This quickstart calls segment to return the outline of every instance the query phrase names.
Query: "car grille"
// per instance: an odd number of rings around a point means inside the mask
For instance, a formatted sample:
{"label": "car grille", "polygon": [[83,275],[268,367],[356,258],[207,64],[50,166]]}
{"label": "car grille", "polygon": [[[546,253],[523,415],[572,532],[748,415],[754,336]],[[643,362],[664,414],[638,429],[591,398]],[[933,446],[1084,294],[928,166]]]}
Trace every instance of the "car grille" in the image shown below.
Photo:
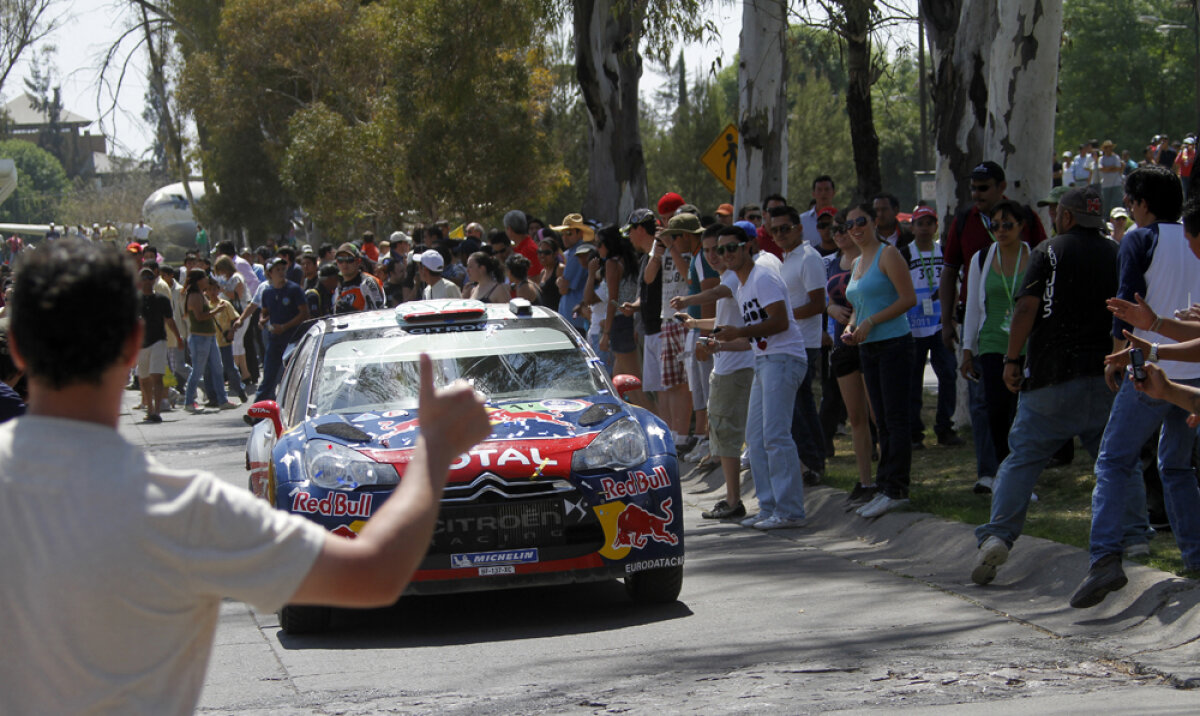
{"label": "car grille", "polygon": [[582,496],[574,489],[550,499],[514,499],[482,504],[467,504],[443,503],[427,559],[421,567],[432,568],[446,561],[451,553],[473,552],[533,547],[539,547],[544,559],[559,559],[586,554],[601,548],[604,538],[603,530],[592,510],[582,504]]}
{"label": "car grille", "polygon": [[523,479],[509,480],[486,471],[470,483],[448,484],[445,488],[442,500],[443,505],[467,503],[483,503],[542,498],[573,492],[574,488],[563,480],[540,480]]}

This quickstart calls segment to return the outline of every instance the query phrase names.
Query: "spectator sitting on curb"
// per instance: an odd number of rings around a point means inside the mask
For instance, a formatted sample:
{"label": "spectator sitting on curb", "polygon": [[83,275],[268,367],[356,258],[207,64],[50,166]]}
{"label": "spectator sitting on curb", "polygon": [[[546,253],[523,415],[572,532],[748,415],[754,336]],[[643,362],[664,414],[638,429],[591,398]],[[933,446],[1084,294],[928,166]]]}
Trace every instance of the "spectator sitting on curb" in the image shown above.
{"label": "spectator sitting on curb", "polygon": [[[116,433],[126,380],[142,341],[132,269],[119,253],[87,242],[68,240],[32,253],[18,275],[10,339],[15,360],[29,372],[29,414],[0,426],[0,514],[25,517],[0,521],[0,538],[5,546],[0,606],[9,658],[0,673],[5,710],[20,713],[75,713],[98,709],[115,712],[189,713],[196,707],[223,598],[243,599],[268,612],[286,603],[368,607],[394,604],[427,550],[450,462],[487,435],[490,427],[480,398],[465,384],[435,391],[431,361],[422,355],[419,415],[424,430],[400,486],[354,541],[342,538],[299,516],[287,514],[205,472],[168,470]],[[38,516],[50,513],[64,520],[47,521]]]}

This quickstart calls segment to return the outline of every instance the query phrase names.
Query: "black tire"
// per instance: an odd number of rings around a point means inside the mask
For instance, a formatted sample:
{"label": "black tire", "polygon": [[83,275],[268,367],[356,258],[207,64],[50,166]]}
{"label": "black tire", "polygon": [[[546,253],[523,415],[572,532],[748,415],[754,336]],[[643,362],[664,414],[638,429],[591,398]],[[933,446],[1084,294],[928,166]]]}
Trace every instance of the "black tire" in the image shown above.
{"label": "black tire", "polygon": [[306,607],[289,605],[280,609],[278,613],[281,628],[286,633],[290,635],[312,634],[324,632],[329,627],[332,616],[332,609],[328,607]]}
{"label": "black tire", "polygon": [[676,601],[681,590],[683,578],[683,566],[677,566],[645,570],[625,577],[624,582],[627,593],[632,600],[640,604],[657,604],[672,603]]}

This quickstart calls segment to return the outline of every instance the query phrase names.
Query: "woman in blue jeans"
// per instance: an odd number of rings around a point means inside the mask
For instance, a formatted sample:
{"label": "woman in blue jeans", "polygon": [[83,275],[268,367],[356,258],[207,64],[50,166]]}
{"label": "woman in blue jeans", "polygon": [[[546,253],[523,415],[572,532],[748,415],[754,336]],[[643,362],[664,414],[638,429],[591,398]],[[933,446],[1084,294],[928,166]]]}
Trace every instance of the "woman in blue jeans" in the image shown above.
{"label": "woman in blue jeans", "polygon": [[216,321],[204,296],[209,280],[203,269],[190,269],[187,274],[184,290],[185,304],[189,326],[188,348],[192,359],[192,370],[186,385],[184,400],[186,410],[193,413],[202,412],[195,402],[198,385],[202,375],[219,408],[225,410],[238,407],[227,399],[224,385],[222,364],[216,337]]}
{"label": "woman in blue jeans", "polygon": [[853,307],[853,314],[842,337],[844,344],[859,347],[861,365],[869,399],[876,417],[881,455],[876,474],[877,492],[876,497],[857,511],[860,516],[872,518],[908,504],[912,452],[910,422],[913,340],[906,313],[916,302],[908,263],[897,249],[883,242],[877,235],[874,209],[869,203],[848,208],[844,227],[861,252],[853,267],[845,295]]}

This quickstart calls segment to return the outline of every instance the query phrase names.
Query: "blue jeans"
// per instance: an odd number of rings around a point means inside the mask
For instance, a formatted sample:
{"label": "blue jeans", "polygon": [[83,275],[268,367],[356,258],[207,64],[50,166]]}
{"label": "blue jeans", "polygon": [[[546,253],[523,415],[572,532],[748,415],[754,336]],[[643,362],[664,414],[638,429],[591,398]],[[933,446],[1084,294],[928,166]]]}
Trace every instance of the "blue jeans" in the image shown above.
{"label": "blue jeans", "polygon": [[957,368],[954,353],[946,347],[942,341],[940,331],[930,336],[914,339],[914,357],[911,389],[912,393],[912,409],[910,421],[914,443],[923,440],[925,428],[920,414],[923,401],[922,397],[925,365],[927,358],[937,378],[938,389],[934,427],[935,435],[941,436],[952,431],[952,416],[955,409]]}
{"label": "blue jeans", "polygon": [[[1142,524],[1146,522],[1146,496],[1139,460],[1140,449],[1162,422],[1158,449],[1159,473],[1162,482],[1166,511],[1185,564],[1189,569],[1200,569],[1200,490],[1191,461],[1196,432],[1185,424],[1188,412],[1167,402],[1153,399],[1136,391],[1132,382],[1124,380],[1113,404],[1095,468],[1096,484],[1092,498],[1092,518],[1090,549],[1092,563],[1109,554],[1122,554],[1130,532],[1132,514],[1139,516]],[[1176,381],[1184,385],[1200,386],[1200,379]]]}
{"label": "blue jeans", "polygon": [[913,350],[913,336],[909,335],[861,344],[859,348],[863,374],[871,407],[874,412],[879,440],[879,460],[876,477],[878,489],[892,499],[907,499],[909,495],[912,449],[910,422]]}
{"label": "blue jeans", "polygon": [[587,339],[593,350],[601,361],[607,373],[612,376],[614,361],[614,354],[610,351],[602,351],[599,346],[600,335],[589,335],[585,333]]}
{"label": "blue jeans", "polygon": [[805,518],[803,482],[799,456],[789,428],[794,408],[794,397],[807,369],[805,357],[791,355],[774,354],[755,357],[754,375],[749,400],[746,427],[746,438],[754,483],[761,514],[792,520]]}
{"label": "blue jeans", "polygon": [[791,424],[791,435],[797,447],[800,460],[807,469],[824,473],[825,465],[825,442],[818,414],[812,385],[819,368],[821,352],[819,348],[810,348],[806,350],[807,366],[805,374],[796,393]]}
{"label": "blue jeans", "polygon": [[204,377],[210,395],[219,405],[228,402],[222,378],[223,370],[220,354],[215,335],[203,336],[193,334],[188,337],[188,347],[192,357],[192,370],[187,381],[184,398],[185,405],[190,406],[195,402],[197,390],[201,377]]}
{"label": "blue jeans", "polygon": [[1089,376],[1024,392],[1019,395],[1016,417],[1008,437],[1010,452],[999,468],[993,488],[990,521],[974,530],[980,544],[990,536],[998,537],[1011,547],[1022,531],[1034,486],[1049,459],[1066,441],[1077,435],[1090,454],[1097,455],[1113,398],[1102,376]]}
{"label": "blue jeans", "polygon": [[981,380],[968,381],[969,412],[977,465],[977,477],[996,476],[999,467],[991,434],[984,387]]}
{"label": "blue jeans", "polygon": [[256,396],[256,401],[269,400],[276,400],[276,388],[282,372],[283,355],[288,344],[284,338],[277,338],[272,334],[266,338],[262,378]]}

